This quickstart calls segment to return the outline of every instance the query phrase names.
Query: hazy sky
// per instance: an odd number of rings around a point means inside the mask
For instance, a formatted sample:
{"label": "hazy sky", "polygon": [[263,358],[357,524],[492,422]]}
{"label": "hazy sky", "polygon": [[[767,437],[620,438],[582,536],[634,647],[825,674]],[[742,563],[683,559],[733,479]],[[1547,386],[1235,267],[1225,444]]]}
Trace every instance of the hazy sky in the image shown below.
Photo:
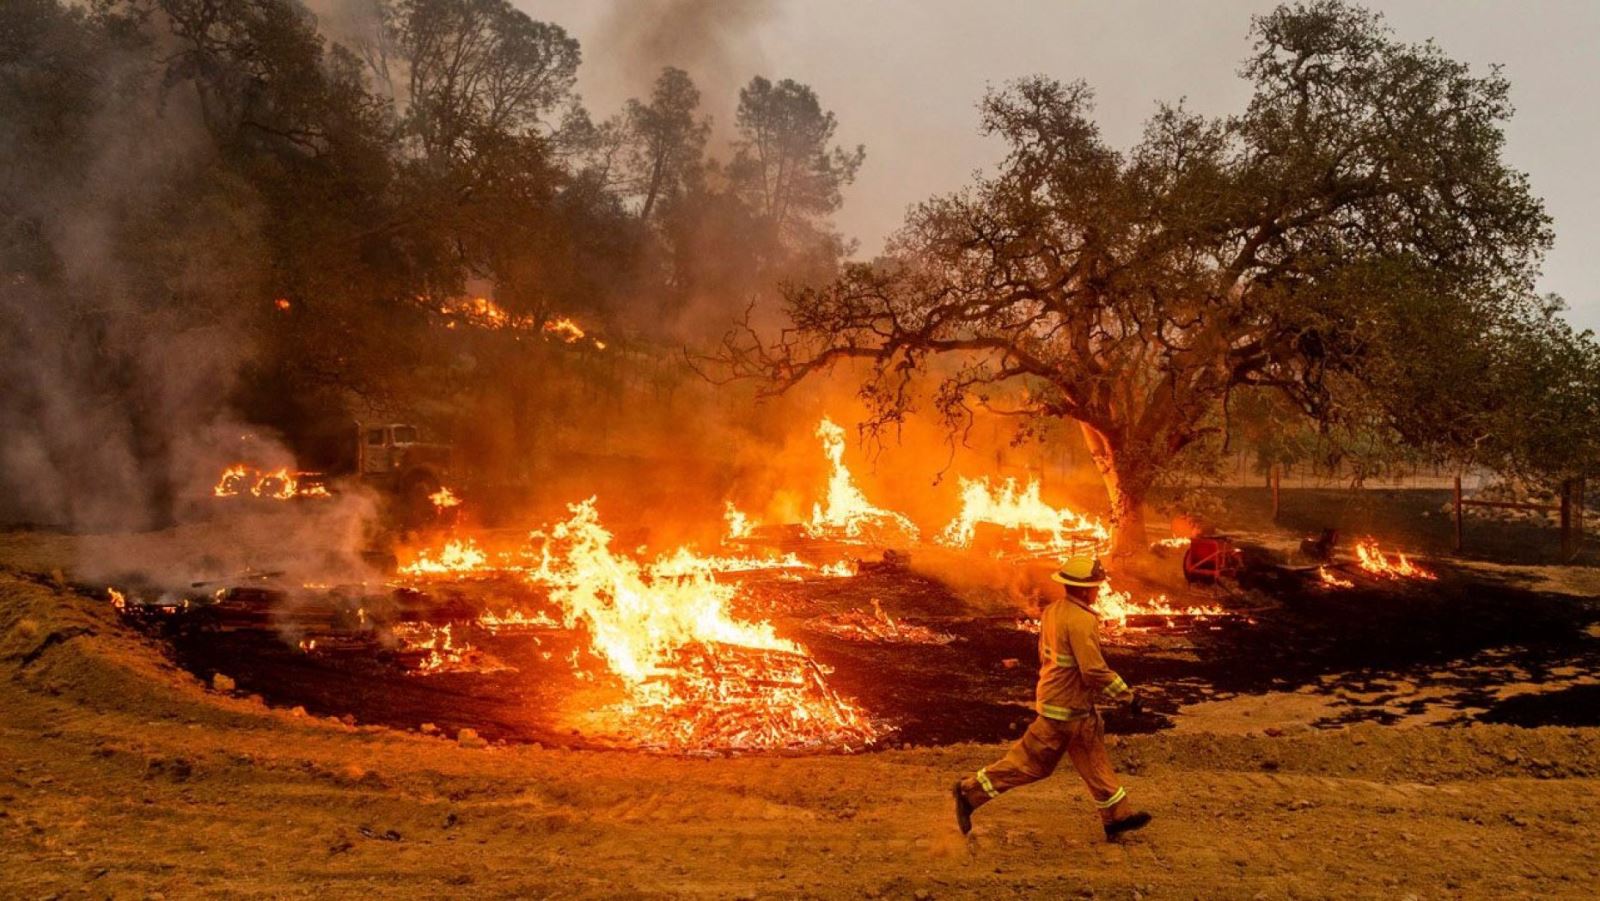
{"label": "hazy sky", "polygon": [[[1249,92],[1235,73],[1247,50],[1247,18],[1276,4],[1246,0],[982,0],[513,0],[530,14],[563,25],[585,48],[579,87],[597,116],[613,113],[627,96],[642,94],[661,65],[677,64],[694,75],[720,128],[727,127],[738,85],[754,74],[794,78],[814,87],[840,120],[840,143],[867,145],[867,161],[837,221],[870,255],[918,199],[958,187],[999,157],[998,144],[977,134],[975,105],[987,85],[1034,73],[1085,80],[1095,88],[1102,134],[1116,147],[1131,145],[1157,101],[1184,98],[1199,113],[1221,114],[1240,110]],[[1600,2],[1593,0],[1388,0],[1372,3],[1405,41],[1432,38],[1450,55],[1484,71],[1491,63],[1504,65],[1518,112],[1507,128],[1509,161],[1529,174],[1555,220],[1556,246],[1546,261],[1541,289],[1565,296],[1575,325],[1600,329],[1600,17]]]}

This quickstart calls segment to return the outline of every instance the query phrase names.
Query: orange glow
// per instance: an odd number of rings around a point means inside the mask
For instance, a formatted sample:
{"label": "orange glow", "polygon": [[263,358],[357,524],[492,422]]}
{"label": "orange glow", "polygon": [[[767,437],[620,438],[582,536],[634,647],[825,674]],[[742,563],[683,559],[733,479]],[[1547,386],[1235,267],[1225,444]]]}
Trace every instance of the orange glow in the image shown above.
{"label": "orange glow", "polygon": [[1103,553],[1109,549],[1110,533],[1102,522],[1066,509],[1052,507],[1041,500],[1039,483],[1034,479],[1021,489],[1014,478],[993,484],[986,478],[974,480],[960,478],[962,510],[937,538],[939,542],[954,547],[964,548],[972,546],[979,524],[991,524],[1019,534],[1017,542],[1021,548],[1031,553],[1061,556],[1085,552]]}
{"label": "orange glow", "polygon": [[830,473],[825,504],[814,504],[811,520],[804,528],[809,536],[845,540],[882,540],[884,531],[897,532],[909,541],[916,541],[920,533],[915,525],[903,515],[873,506],[856,486],[849,470],[844,464],[845,430],[825,417],[819,424],[816,433],[830,462]]}
{"label": "orange glow", "polygon": [[125,595],[120,591],[113,587],[107,589],[110,601],[114,609],[121,611],[125,610],[127,604]]}
{"label": "orange glow", "polygon": [[291,302],[288,298],[282,297],[274,299],[274,306],[281,311],[288,311],[293,307]]}
{"label": "orange glow", "polygon": [[441,487],[439,490],[429,495],[429,499],[438,512],[446,509],[459,506],[461,502],[448,487]]}
{"label": "orange glow", "polygon": [[1395,552],[1393,557],[1386,555],[1381,549],[1375,539],[1367,538],[1357,543],[1356,547],[1357,563],[1365,572],[1391,579],[1411,578],[1425,580],[1434,580],[1438,577],[1432,572],[1411,562],[1403,552]]}

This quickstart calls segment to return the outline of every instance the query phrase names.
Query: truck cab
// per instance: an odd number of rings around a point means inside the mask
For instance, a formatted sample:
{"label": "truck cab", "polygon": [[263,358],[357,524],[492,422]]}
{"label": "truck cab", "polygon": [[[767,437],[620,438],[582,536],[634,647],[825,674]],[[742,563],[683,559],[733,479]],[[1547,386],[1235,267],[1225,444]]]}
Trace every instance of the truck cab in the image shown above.
{"label": "truck cab", "polygon": [[357,470],[362,479],[380,486],[392,495],[404,520],[422,521],[432,514],[431,495],[443,487],[452,470],[452,449],[449,445],[425,441],[421,429],[408,423],[357,423]]}
{"label": "truck cab", "polygon": [[415,426],[396,423],[362,426],[358,447],[359,471],[362,477],[385,477],[394,475],[404,465],[409,449],[423,445],[420,430]]}

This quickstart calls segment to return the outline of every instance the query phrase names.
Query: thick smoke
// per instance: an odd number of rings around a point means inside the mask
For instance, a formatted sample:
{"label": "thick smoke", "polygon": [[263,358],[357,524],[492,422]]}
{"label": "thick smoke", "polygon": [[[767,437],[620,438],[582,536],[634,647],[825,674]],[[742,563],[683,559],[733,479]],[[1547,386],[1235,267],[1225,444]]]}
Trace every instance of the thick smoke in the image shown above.
{"label": "thick smoke", "polygon": [[[293,467],[293,456],[277,442],[240,422],[230,407],[230,393],[254,351],[244,322],[256,302],[269,303],[261,217],[247,192],[207,179],[217,154],[190,93],[157,90],[146,57],[92,43],[70,18],[33,3],[16,16],[35,31],[14,45],[0,105],[0,160],[0,348],[0,521],[87,532],[138,532],[209,516],[209,488],[251,432],[265,464]],[[248,565],[237,537],[201,528],[183,555],[188,564],[169,567],[161,577],[182,580],[233,565]],[[148,551],[113,541],[87,550],[76,575],[86,577],[157,566]],[[343,554],[371,507],[365,500],[350,499],[328,507],[318,540]],[[74,40],[96,50],[59,78],[57,53]],[[273,529],[279,556],[295,557],[295,534]]]}
{"label": "thick smoke", "polygon": [[604,18],[587,57],[585,83],[595,98],[607,106],[619,106],[625,98],[646,96],[663,68],[670,66],[686,70],[700,89],[713,119],[714,139],[720,142],[732,134],[732,115],[739,89],[766,68],[766,57],[753,33],[778,13],[775,0],[616,0]]}

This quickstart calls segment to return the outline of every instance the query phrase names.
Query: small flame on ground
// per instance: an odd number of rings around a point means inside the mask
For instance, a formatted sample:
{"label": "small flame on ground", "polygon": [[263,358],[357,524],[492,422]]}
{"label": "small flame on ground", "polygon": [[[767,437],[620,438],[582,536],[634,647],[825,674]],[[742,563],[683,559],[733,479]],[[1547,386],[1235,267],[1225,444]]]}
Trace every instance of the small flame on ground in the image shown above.
{"label": "small flame on ground", "polygon": [[429,495],[429,500],[438,511],[459,506],[461,502],[449,488],[441,486],[436,492]]}
{"label": "small flame on ground", "polygon": [[119,611],[125,611],[127,604],[126,595],[115,587],[108,587],[107,591],[112,607]]}
{"label": "small flame on ground", "polygon": [[1170,537],[1156,541],[1151,544],[1152,549],[1158,548],[1173,549],[1186,549],[1190,546],[1192,539],[1188,537]]}
{"label": "small flame on ground", "polygon": [[1107,581],[1100,584],[1094,609],[1102,621],[1114,629],[1124,628],[1131,616],[1221,616],[1229,613],[1226,609],[1213,605],[1195,605],[1183,606],[1175,604],[1164,595],[1135,601],[1130,593],[1116,590]]}
{"label": "small flame on ground", "polygon": [[1434,580],[1438,577],[1432,572],[1411,562],[1403,552],[1395,551],[1393,558],[1383,552],[1375,539],[1367,538],[1357,543],[1355,550],[1358,564],[1363,571],[1391,579],[1413,578],[1423,580]]}
{"label": "small flame on ground", "polygon": [[1325,587],[1333,589],[1345,589],[1354,587],[1354,582],[1339,576],[1331,571],[1325,566],[1318,566],[1318,581]]}
{"label": "small flame on ground", "polygon": [[559,628],[563,625],[557,620],[544,613],[528,613],[517,609],[502,613],[486,612],[478,617],[477,624],[488,631],[496,633],[506,630],[527,629],[544,629]]}

